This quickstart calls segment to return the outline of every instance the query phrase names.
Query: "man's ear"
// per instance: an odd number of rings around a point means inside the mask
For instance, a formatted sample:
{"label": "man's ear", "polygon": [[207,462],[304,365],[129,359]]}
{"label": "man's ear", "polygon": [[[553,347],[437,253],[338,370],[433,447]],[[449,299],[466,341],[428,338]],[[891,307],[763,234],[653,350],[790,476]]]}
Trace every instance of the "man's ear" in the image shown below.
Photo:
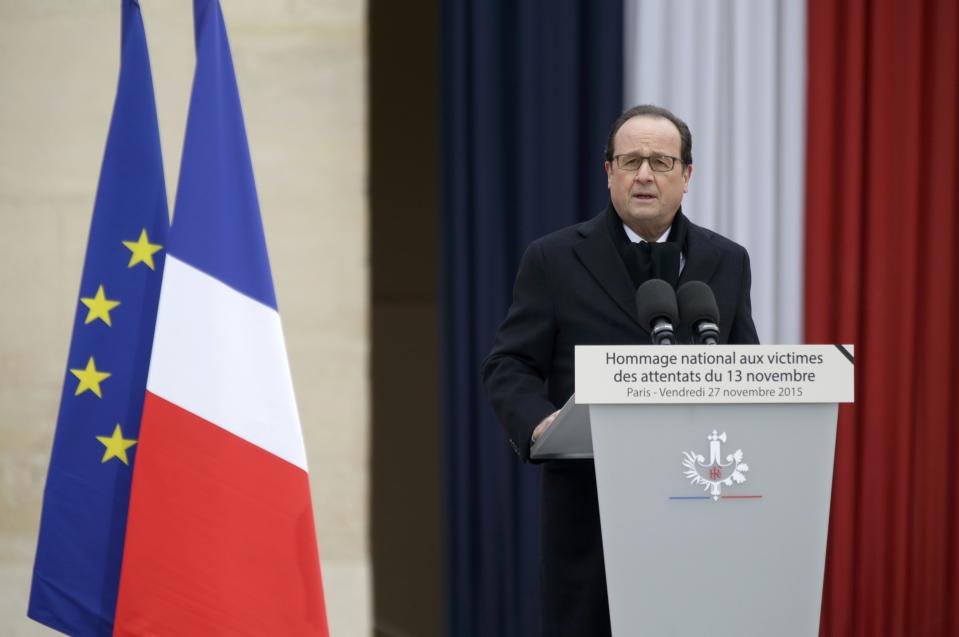
{"label": "man's ear", "polygon": [[604,168],[607,175],[607,188],[611,187],[611,180],[612,176],[611,172],[611,163],[608,161],[604,161]]}
{"label": "man's ear", "polygon": [[688,192],[688,188],[689,182],[691,178],[693,166],[691,164],[686,166],[685,170],[684,181],[684,193]]}

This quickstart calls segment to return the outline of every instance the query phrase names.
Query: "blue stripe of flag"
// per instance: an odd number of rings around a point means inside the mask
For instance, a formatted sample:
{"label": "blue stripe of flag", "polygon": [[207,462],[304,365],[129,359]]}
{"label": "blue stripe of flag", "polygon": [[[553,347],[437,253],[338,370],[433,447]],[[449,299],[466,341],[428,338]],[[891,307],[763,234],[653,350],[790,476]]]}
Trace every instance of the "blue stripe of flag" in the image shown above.
{"label": "blue stripe of flag", "polygon": [[228,285],[236,290],[273,308],[277,308],[243,117],[226,30],[218,2],[211,0],[194,1],[197,62],[170,241],[170,254]]}

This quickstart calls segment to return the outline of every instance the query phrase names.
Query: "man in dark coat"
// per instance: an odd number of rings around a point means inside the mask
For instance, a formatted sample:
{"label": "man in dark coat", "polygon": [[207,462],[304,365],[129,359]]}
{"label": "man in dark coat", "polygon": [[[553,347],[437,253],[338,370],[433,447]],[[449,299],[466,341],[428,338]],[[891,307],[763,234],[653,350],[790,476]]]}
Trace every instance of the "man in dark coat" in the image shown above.
{"label": "man in dark coat", "polygon": [[[758,343],[750,306],[750,263],[745,248],[687,220],[680,207],[692,173],[691,133],[684,122],[663,108],[643,104],[625,112],[614,123],[606,146],[605,162],[611,205],[591,220],[559,230],[533,242],[524,255],[514,284],[513,301],[482,370],[488,396],[515,452],[528,463],[531,443],[550,426],[559,409],[574,392],[574,345],[650,344],[649,331],[638,322],[634,290],[649,278],[661,278],[675,286],[696,279],[711,286],[720,309],[720,343]],[[591,460],[557,460],[543,463],[541,523],[543,615],[543,635],[598,636],[611,634],[594,467]],[[679,339],[688,343],[689,333],[680,332]]]}

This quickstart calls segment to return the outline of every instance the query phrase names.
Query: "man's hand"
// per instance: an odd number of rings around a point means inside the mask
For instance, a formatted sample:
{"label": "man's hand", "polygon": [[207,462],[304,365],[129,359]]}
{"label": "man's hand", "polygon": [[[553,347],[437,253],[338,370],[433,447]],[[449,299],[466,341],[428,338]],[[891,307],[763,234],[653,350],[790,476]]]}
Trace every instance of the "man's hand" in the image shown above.
{"label": "man's hand", "polygon": [[531,445],[549,428],[559,413],[559,409],[542,420],[535,428],[531,437]]}

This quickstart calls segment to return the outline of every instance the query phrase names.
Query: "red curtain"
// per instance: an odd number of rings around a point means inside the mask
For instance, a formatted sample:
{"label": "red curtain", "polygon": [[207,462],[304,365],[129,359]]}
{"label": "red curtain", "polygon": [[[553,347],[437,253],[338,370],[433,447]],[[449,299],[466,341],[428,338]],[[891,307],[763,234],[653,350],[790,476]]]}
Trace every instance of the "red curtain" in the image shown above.
{"label": "red curtain", "polygon": [[959,368],[959,126],[959,2],[952,0],[808,0],[808,41],[809,45],[805,263],[806,343],[855,343],[856,405],[841,407],[821,628],[823,636],[959,636]]}

